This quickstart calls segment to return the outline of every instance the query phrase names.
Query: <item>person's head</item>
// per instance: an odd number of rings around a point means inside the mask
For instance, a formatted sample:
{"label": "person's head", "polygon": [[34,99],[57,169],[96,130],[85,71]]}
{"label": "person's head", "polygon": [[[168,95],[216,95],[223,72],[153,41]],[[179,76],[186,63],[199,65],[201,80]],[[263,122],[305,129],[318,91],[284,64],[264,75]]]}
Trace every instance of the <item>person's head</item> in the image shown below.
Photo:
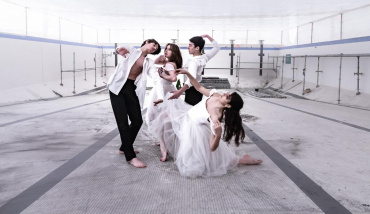
{"label": "person's head", "polygon": [[205,40],[200,36],[194,36],[196,37],[192,37],[189,41],[190,41],[189,44],[188,48],[189,52],[189,54],[199,54],[201,53],[203,48],[204,48],[205,42]]}
{"label": "person's head", "polygon": [[170,43],[168,43],[165,47],[165,49],[164,54],[166,58],[167,58],[169,62],[174,62],[176,64],[177,68],[181,68],[182,66],[182,56],[179,48],[176,44]]}
{"label": "person's head", "polygon": [[141,47],[150,54],[155,55],[159,54],[161,52],[161,48],[158,42],[154,39],[147,39],[149,40],[145,40],[142,44]]}
{"label": "person's head", "polygon": [[220,97],[220,101],[225,105],[225,107],[222,118],[223,116],[225,120],[223,139],[227,142],[230,143],[231,140],[234,135],[235,137],[235,143],[237,146],[243,141],[245,137],[245,133],[242,124],[242,120],[240,114],[240,110],[243,108],[244,102],[238,93],[234,92],[230,92],[225,94]]}

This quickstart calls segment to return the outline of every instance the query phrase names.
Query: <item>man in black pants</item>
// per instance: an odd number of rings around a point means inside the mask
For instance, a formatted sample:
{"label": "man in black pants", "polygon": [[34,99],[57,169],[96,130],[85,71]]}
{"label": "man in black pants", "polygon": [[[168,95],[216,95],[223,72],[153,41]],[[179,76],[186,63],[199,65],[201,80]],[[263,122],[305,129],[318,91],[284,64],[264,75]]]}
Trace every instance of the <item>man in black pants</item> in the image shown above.
{"label": "man in black pants", "polygon": [[[188,70],[191,75],[199,82],[202,80],[202,72],[207,62],[216,55],[220,48],[217,43],[213,38],[208,35],[203,35],[201,36],[196,36],[190,39],[188,47],[189,54],[193,55],[183,67],[183,69]],[[187,77],[184,85],[180,90],[174,91],[172,96],[168,99],[177,99],[185,91],[185,102],[191,105],[195,105],[202,100],[203,95],[194,88]],[[202,54],[202,49],[204,48],[205,42],[204,37],[208,38],[209,41],[212,42],[213,48],[205,54]]]}
{"label": "man in black pants", "polygon": [[[122,144],[119,150],[120,153],[125,155],[127,161],[134,166],[140,168],[147,166],[135,156],[137,152],[134,151],[133,144],[140,129],[143,122],[141,113],[141,109],[144,99],[146,87],[146,78],[148,74],[153,80],[155,85],[159,80],[159,76],[152,60],[146,57],[149,53],[155,55],[161,52],[161,48],[157,41],[153,39],[147,39],[139,49],[129,46],[117,48],[116,52],[124,57],[117,66],[114,74],[110,78],[107,85],[109,90],[112,107],[120,134]],[[159,87],[157,91],[158,100],[153,103],[157,104],[163,102],[163,90]]]}

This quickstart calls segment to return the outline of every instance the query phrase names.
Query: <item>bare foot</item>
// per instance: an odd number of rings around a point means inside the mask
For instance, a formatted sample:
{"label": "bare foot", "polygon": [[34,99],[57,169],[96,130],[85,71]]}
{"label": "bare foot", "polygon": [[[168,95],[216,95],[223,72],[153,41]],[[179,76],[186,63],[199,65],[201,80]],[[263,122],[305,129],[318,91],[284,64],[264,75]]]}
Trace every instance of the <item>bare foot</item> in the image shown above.
{"label": "bare foot", "polygon": [[248,155],[246,155],[242,158],[240,158],[238,164],[243,165],[257,165],[262,163],[264,161],[257,159],[255,159]]}
{"label": "bare foot", "polygon": [[162,162],[165,162],[167,158],[167,153],[163,154],[162,153],[162,158],[160,158],[161,163]]}
{"label": "bare foot", "polygon": [[143,168],[147,166],[141,161],[137,158],[133,158],[129,163],[134,166],[138,168]]}
{"label": "bare foot", "polygon": [[[138,150],[134,150],[135,154],[138,154],[140,152]],[[119,154],[124,154],[124,152],[120,150],[119,149]]]}

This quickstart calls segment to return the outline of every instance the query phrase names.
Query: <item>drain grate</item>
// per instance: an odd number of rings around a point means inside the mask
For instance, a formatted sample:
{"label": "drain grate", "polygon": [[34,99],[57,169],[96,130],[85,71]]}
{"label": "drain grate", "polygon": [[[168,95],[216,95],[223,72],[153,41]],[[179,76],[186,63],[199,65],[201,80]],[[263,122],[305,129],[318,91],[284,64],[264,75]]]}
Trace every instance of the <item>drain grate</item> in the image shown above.
{"label": "drain grate", "polygon": [[221,89],[230,89],[230,84],[228,79],[227,78],[211,77],[203,77],[201,82],[200,83],[202,86],[208,89],[214,89],[212,88]]}
{"label": "drain grate", "polygon": [[240,115],[242,119],[242,121],[247,122],[253,122],[259,119],[259,118],[252,115],[246,114],[240,114]]}
{"label": "drain grate", "polygon": [[277,93],[264,89],[257,89],[249,91],[248,90],[248,94],[249,94],[256,97],[263,98],[281,98],[279,99],[287,98],[287,97]]}

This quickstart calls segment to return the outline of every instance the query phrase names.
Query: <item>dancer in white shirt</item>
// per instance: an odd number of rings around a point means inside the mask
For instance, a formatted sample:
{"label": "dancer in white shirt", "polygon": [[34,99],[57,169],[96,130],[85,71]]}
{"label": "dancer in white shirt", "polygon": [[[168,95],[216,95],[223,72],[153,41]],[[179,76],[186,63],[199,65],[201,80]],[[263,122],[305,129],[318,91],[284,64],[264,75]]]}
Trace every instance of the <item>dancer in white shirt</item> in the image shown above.
{"label": "dancer in white shirt", "polygon": [[[116,120],[122,143],[119,150],[121,154],[124,153],[127,161],[134,166],[140,168],[147,166],[136,157],[136,152],[134,151],[133,144],[143,122],[141,112],[145,95],[147,74],[151,77],[156,85],[159,80],[159,76],[152,60],[146,57],[149,54],[157,55],[161,50],[159,43],[153,39],[149,39],[143,42],[140,49],[129,46],[119,47],[116,51],[123,57],[119,62],[113,75],[109,79],[107,85],[109,92],[113,110]],[[163,101],[163,88],[158,88],[157,93],[158,100],[154,103],[159,103]],[[129,119],[131,123],[129,125]]]}
{"label": "dancer in white shirt", "polygon": [[[193,55],[183,67],[184,69],[188,70],[191,75],[199,82],[202,80],[202,72],[207,62],[217,54],[220,49],[219,45],[213,38],[208,35],[203,35],[201,36],[196,36],[190,39],[188,47],[189,54]],[[177,99],[185,91],[185,102],[191,105],[194,105],[198,103],[202,100],[203,95],[194,88],[190,80],[186,78],[184,85],[180,90],[174,91],[172,96],[168,99]],[[204,54],[201,54],[205,44],[205,40],[202,38],[207,38],[211,43],[212,41],[213,48]]]}
{"label": "dancer in white shirt", "polygon": [[[182,67],[182,58],[180,50],[177,45],[172,43],[168,43],[165,47],[164,55],[162,55],[155,60],[155,64],[161,64],[164,66],[158,69],[159,74],[162,79],[158,83],[160,84],[155,85],[151,91],[149,97],[149,104],[147,109],[146,118],[146,123],[150,132],[152,130],[156,128],[151,127],[151,121],[156,118],[157,115],[159,115],[159,109],[156,105],[156,100],[158,103],[158,99],[157,92],[158,88],[162,88],[164,96],[168,92],[176,90],[176,89],[172,82],[177,82],[177,76],[175,70]],[[160,160],[163,162],[166,161],[167,151],[163,142],[161,139],[159,139],[162,157]]]}

